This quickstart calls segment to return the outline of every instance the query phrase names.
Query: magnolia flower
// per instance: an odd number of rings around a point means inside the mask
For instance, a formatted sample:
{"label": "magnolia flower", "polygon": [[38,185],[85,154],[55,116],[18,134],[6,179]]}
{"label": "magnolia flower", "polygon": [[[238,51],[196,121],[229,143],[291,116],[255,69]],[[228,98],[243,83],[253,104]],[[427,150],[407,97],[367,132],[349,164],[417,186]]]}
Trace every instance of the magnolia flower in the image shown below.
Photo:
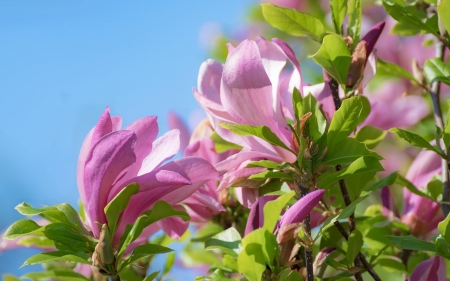
{"label": "magnolia flower", "polygon": [[409,281],[447,281],[446,274],[446,266],[444,258],[436,256],[422,262],[418,265],[416,267],[410,276]]}
{"label": "magnolia flower", "polygon": [[[401,215],[398,214],[388,189],[387,187],[382,190],[383,214],[391,219],[395,216],[400,217],[401,221],[410,227],[411,233],[416,236],[427,236],[433,232],[437,227],[438,223],[444,219],[439,204],[429,199],[415,194],[405,188],[403,190],[403,209]],[[420,189],[424,189],[432,178],[441,173],[441,159],[435,152],[429,151],[421,151],[412,164],[406,176],[408,180]]]}
{"label": "magnolia flower", "polygon": [[[131,183],[139,184],[139,193],[132,197],[128,206],[122,214],[120,223],[113,244],[117,243],[127,224],[132,224],[144,212],[151,208],[156,201],[163,200],[171,204],[175,204],[185,199],[199,188],[205,181],[216,179],[218,175],[214,167],[201,157],[187,157],[164,164],[165,161],[173,157],[179,151],[179,130],[172,130],[157,139],[158,129],[156,117],[147,117],[137,120],[121,131],[121,117],[110,117],[109,108],[107,108],[96,125],[89,133],[85,139],[79,157],[77,174],[79,192],[86,211],[88,223],[95,237],[99,237],[100,229],[98,224],[106,224],[107,220],[103,210],[106,205],[126,186]],[[148,236],[159,228],[151,225],[146,233]],[[161,222],[166,231],[170,231],[165,224]]]}

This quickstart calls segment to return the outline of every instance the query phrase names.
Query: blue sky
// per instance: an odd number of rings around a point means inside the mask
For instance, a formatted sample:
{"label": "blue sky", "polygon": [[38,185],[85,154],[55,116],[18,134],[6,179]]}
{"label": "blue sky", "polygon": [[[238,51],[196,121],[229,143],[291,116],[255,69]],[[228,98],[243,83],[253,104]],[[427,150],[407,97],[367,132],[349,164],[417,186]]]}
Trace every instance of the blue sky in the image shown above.
{"label": "blue sky", "polygon": [[[24,201],[36,206],[48,205],[66,202],[76,204],[78,197],[75,172],[79,149],[86,134],[96,122],[106,106],[110,106],[113,115],[121,115],[125,125],[138,118],[150,115],[159,115],[160,132],[167,131],[166,117],[169,110],[174,110],[187,119],[200,109],[190,91],[196,84],[199,66],[208,56],[199,39],[199,30],[207,23],[215,22],[230,30],[243,25],[246,11],[252,0],[176,1],[137,1],[133,3],[121,1],[4,1],[0,3],[0,119],[2,123],[0,130],[0,228],[4,229],[20,217],[13,208]],[[16,269],[33,250],[21,249],[0,254],[0,273],[11,273],[20,274],[26,271]]]}

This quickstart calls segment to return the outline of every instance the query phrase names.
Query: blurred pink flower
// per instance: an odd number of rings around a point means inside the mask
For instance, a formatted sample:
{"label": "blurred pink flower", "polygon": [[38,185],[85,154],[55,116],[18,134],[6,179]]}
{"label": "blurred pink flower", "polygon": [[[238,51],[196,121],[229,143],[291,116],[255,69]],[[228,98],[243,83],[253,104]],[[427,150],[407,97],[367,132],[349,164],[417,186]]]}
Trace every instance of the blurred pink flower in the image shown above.
{"label": "blurred pink flower", "polygon": [[447,281],[446,274],[446,264],[444,258],[436,256],[422,262],[415,268],[410,277],[408,281]]}

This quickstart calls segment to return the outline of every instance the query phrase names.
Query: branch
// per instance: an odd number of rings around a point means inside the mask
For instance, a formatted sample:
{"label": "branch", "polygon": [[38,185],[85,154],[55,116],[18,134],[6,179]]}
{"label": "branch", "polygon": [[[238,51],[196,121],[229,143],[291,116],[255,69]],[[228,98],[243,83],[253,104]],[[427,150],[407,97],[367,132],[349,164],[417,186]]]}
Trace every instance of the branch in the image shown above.
{"label": "branch", "polygon": [[[333,99],[335,105],[335,109],[338,110],[341,106],[341,101],[339,95],[339,83],[333,78],[328,82],[330,87]],[[339,180],[339,184],[341,192],[343,196],[344,201],[347,207],[351,202],[348,191],[346,185],[345,180],[341,179],[343,180]],[[353,212],[348,219],[350,233],[355,230],[355,218]],[[363,280],[361,273],[358,272],[354,275],[356,280],[361,281]],[[355,267],[360,267],[360,263],[358,258],[355,258],[354,263]],[[338,171],[342,170],[341,165],[336,165],[335,169]]]}
{"label": "branch", "polygon": [[[305,256],[306,272],[306,281],[314,281],[314,276],[313,261],[312,250],[305,247],[305,251],[304,252]],[[303,223],[305,229],[309,236],[311,236],[310,218],[310,214],[309,213]],[[299,182],[298,186],[302,194],[302,197],[308,194],[309,192],[309,188],[304,186],[300,183]]]}

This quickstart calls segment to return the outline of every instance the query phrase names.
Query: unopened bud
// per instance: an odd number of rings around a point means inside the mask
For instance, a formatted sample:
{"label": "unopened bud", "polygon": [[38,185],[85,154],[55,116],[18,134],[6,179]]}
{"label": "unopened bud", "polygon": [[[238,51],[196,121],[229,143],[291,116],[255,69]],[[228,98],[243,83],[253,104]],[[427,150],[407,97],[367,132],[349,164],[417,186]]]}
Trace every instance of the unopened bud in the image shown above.
{"label": "unopened bud", "polygon": [[346,87],[349,88],[353,88],[363,79],[361,79],[364,73],[364,69],[366,58],[366,41],[362,41],[357,44],[357,45],[352,55],[352,58],[348,73],[346,80]]}
{"label": "unopened bud", "polygon": [[113,251],[111,239],[108,227],[106,224],[103,224],[102,227],[99,240],[95,248],[93,255],[93,265],[99,268],[101,273],[109,273],[109,265],[113,264],[115,260],[114,251]]}
{"label": "unopened bud", "polygon": [[412,70],[414,78],[420,83],[424,85],[426,84],[426,81],[421,68],[418,63],[418,61],[414,58],[413,57],[412,64]]}
{"label": "unopened bud", "polygon": [[290,224],[282,226],[278,231],[277,236],[277,240],[278,244],[280,244],[289,240],[297,238],[299,230],[301,229],[301,223],[293,223],[295,224]]}

